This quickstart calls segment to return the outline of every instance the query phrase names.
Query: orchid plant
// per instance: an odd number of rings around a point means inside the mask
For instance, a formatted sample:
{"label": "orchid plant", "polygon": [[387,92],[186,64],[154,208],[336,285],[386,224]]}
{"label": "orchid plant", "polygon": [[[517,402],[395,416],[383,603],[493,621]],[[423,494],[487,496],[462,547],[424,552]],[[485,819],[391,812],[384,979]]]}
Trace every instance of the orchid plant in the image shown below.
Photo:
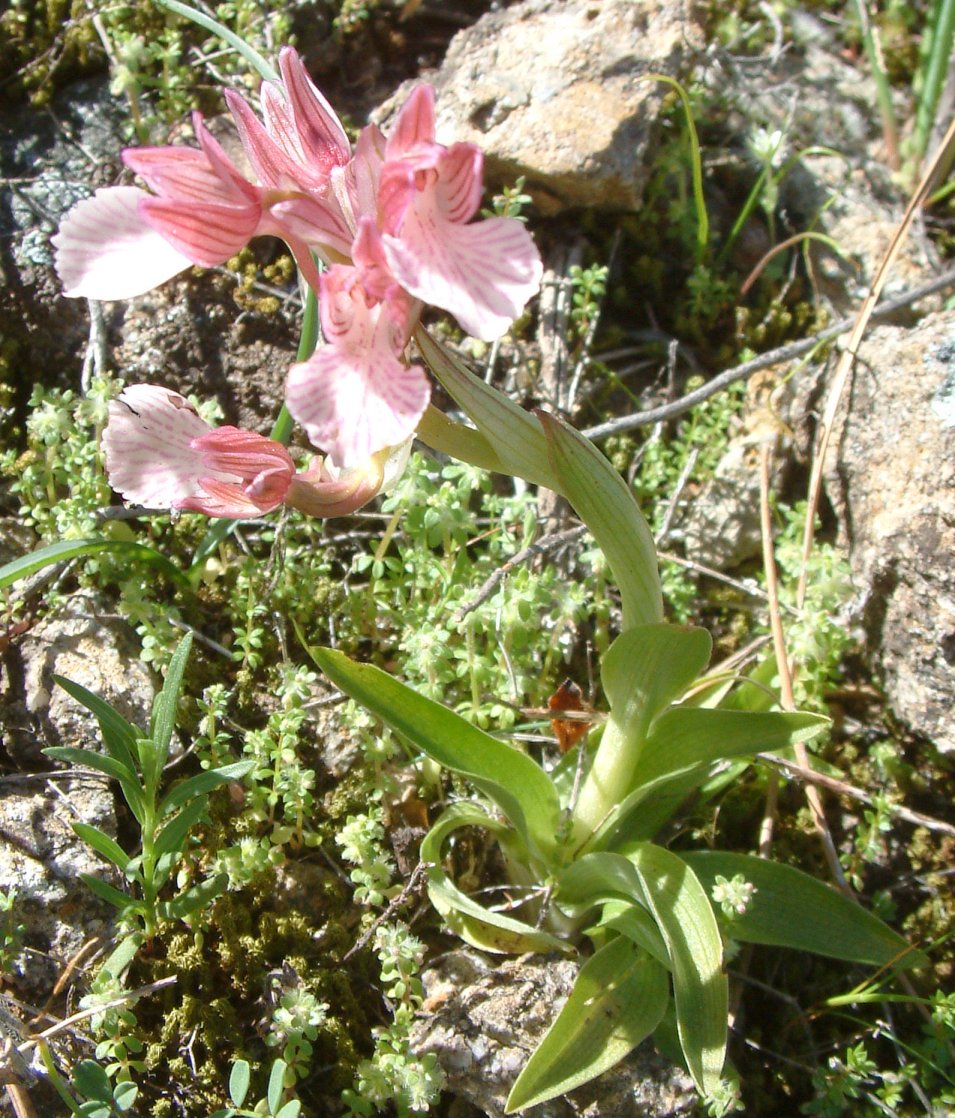
{"label": "orchid plant", "polygon": [[[599,666],[608,713],[591,737],[550,769],[371,666],[355,664],[333,648],[311,650],[330,679],[439,764],[463,776],[481,796],[447,806],[421,845],[432,901],[453,932],[485,950],[581,952],[578,986],[512,1088],[509,1110],[532,1106],[594,1078],[649,1035],[687,1067],[701,1093],[715,1099],[723,1088],[728,1008],[724,940],[784,945],[884,967],[906,956],[906,942],[856,904],[800,871],[744,855],[674,851],[655,840],[681,804],[728,764],[789,748],[824,731],[817,715],[780,711],[765,685],[706,673],[712,643],[706,631],[665,622],[653,538],[629,488],[594,446],[553,414],[529,414],[479,378],[420,326],[426,306],[450,312],[464,331],[486,342],[501,336],[539,288],[543,269],[525,225],[507,216],[474,220],[482,193],[482,154],[473,144],[436,142],[434,90],[423,84],[412,91],[387,134],[370,124],[353,145],[294,50],[286,49],[260,89],[261,119],[238,92],[225,94],[254,180],[233,163],[197,113],[192,119],[198,147],[133,148],[123,161],[147,185],[103,188],[69,212],[56,239],[57,265],[67,296],[130,299],[193,265],[220,265],[257,235],[284,239],[319,307],[323,341],[289,368],[286,406],[319,454],[300,471],[283,441],[232,427],[210,428],[182,395],[155,385],[130,385],[112,402],[103,442],[109,481],[126,500],[146,506],[234,519],[265,515],[284,504],[314,516],[342,516],[357,510],[400,475],[412,438],[472,464],[542,485],[567,497],[602,549],[621,596],[621,631]],[[446,853],[462,827],[481,827],[502,850],[511,888],[528,898],[518,911],[504,913],[463,892],[446,869]],[[465,425],[431,407],[427,368],[470,421]]]}

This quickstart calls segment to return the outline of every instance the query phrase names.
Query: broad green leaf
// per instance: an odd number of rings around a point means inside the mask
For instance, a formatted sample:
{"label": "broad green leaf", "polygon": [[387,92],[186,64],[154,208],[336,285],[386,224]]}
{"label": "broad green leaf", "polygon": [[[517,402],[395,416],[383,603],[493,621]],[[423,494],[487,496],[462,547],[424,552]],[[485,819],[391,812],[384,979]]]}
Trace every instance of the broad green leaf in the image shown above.
{"label": "broad green leaf", "polygon": [[730,710],[681,707],[665,711],[653,726],[635,770],[630,791],[664,777],[670,777],[713,762],[748,754],[781,750],[819,735],[829,724],[829,720],[819,715],[797,712],[750,713]]}
{"label": "broad green leaf", "polygon": [[596,934],[610,930],[625,936],[665,968],[670,969],[670,960],[666,945],[653,919],[645,907],[630,902],[612,900],[603,904],[600,919],[594,927],[587,929],[585,934],[592,937]]}
{"label": "broad green leaf", "polygon": [[533,854],[549,862],[555,851],[560,812],[556,791],[545,771],[527,755],[481,731],[450,710],[422,696],[374,666],[354,663],[341,653],[330,649],[310,649],[313,659],[334,684],[412,742],[439,764],[462,775],[496,803],[521,836]]}
{"label": "broad green leaf", "polygon": [[181,851],[187,834],[200,819],[206,811],[207,803],[205,796],[200,796],[185,805],[182,809],[160,832],[155,843],[154,851],[157,858],[165,854]]}
{"label": "broad green leaf", "polygon": [[121,716],[116,710],[100,697],[79,684],[58,675],[53,675],[54,681],[75,699],[92,712],[97,719],[104,742],[110,755],[128,768],[131,776],[136,777],[136,766],[134,758],[135,743],[140,732]]}
{"label": "broad green leaf", "polygon": [[297,1099],[291,1099],[282,1106],[275,1116],[275,1118],[297,1118],[301,1110],[301,1101]]}
{"label": "broad green leaf", "polygon": [[75,833],[97,852],[124,872],[131,856],[121,848],[116,841],[96,827],[78,822],[74,822],[72,826]]}
{"label": "broad green leaf", "polygon": [[707,664],[713,642],[708,632],[701,628],[679,626],[667,623],[637,625],[625,631],[611,645],[601,663],[601,681],[614,717],[641,739],[645,736],[653,719],[690,686]]}
{"label": "broad green leaf", "polygon": [[506,1104],[506,1113],[534,1106],[587,1082],[613,1066],[654,1030],[662,1017],[669,997],[666,972],[657,962],[641,954],[626,937],[617,937],[593,955],[583,966],[567,1002],[515,1082]]}
{"label": "broad green leaf", "polygon": [[462,827],[475,826],[490,831],[506,851],[514,854],[516,861],[521,861],[522,843],[514,830],[490,816],[478,805],[461,802],[453,805],[442,814],[422,841],[420,855],[422,863],[428,866],[429,899],[453,932],[472,945],[484,950],[517,954],[536,951],[570,951],[570,945],[543,930],[504,914],[485,908],[458,888],[445,873],[442,867],[444,844],[453,832]]}
{"label": "broad green leaf", "polygon": [[155,790],[158,786],[159,775],[167,760],[171,740],[176,724],[184,671],[190,654],[193,640],[192,634],[188,633],[182,640],[173,655],[167,669],[162,689],[155,699],[150,729],[150,737],[155,747],[149,754],[149,772],[144,762],[143,768],[146,788]]}
{"label": "broad green leaf", "polygon": [[700,851],[682,855],[710,896],[717,876],[730,880],[739,873],[757,889],[744,914],[733,917],[728,929],[729,936],[741,941],[793,948],[861,964],[917,966],[927,963],[925,955],[856,902],[824,883],[796,868],[750,855],[709,851]]}
{"label": "broad green leaf", "polygon": [[118,889],[104,881],[92,875],[83,873],[80,876],[86,886],[95,894],[103,900],[121,910],[138,907],[134,899],[128,894]]}
{"label": "broad green leaf", "polygon": [[0,590],[46,567],[57,563],[106,551],[134,560],[145,562],[153,566],[161,573],[180,585],[189,586],[185,574],[160,553],[141,543],[100,538],[61,541],[36,550],[0,567]]}
{"label": "broad green leaf", "polygon": [[725,1054],[728,1014],[728,983],[722,968],[722,938],[707,894],[689,866],[678,856],[659,846],[643,843],[630,848],[626,855],[640,877],[644,897],[667,946],[671,962],[674,998],[681,1043],[689,1071],[702,1095],[712,1094],[719,1085]]}
{"label": "broad green leaf", "polygon": [[551,471],[558,484],[549,486],[566,496],[590,531],[607,560],[621,595],[624,631],[637,625],[662,621],[663,613],[662,594],[655,545],[648,524],[640,511],[633,494],[620,474],[590,441],[554,415],[538,411],[537,416],[544,433]]}
{"label": "broad green leaf", "polygon": [[203,881],[182,894],[158,906],[164,919],[170,921],[184,919],[199,909],[212,903],[224,890],[228,882],[228,875],[223,873]]}
{"label": "broad green leaf", "polygon": [[[414,333],[421,355],[441,385],[471,419],[498,459],[501,472],[514,475],[556,491],[561,491],[552,470],[540,423],[526,411],[478,377],[460,360],[429,334],[422,326]],[[454,445],[443,445],[442,449],[455,456],[467,459],[468,445],[462,446],[460,455]]]}
{"label": "broad green leaf", "polygon": [[254,768],[255,762],[251,760],[246,760],[232,763],[194,775],[173,787],[160,803],[157,814],[160,819],[176,808],[199,796],[203,796],[223,784],[240,780]]}

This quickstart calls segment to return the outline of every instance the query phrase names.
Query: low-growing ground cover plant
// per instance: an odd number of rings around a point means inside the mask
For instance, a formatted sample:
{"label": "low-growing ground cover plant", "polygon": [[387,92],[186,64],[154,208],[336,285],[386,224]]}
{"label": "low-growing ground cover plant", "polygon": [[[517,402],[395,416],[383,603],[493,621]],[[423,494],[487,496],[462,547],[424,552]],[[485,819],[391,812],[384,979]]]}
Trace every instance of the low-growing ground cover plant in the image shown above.
{"label": "low-growing ground cover plant", "polygon": [[[326,628],[298,609],[284,619],[328,678],[397,734],[399,744],[351,708],[375,772],[335,838],[361,905],[381,908],[402,893],[385,843],[384,760],[401,747],[420,768],[433,763],[461,778],[419,847],[431,901],[452,933],[489,952],[560,951],[582,960],[577,986],[511,1090],[509,1110],[531,1107],[600,1075],[647,1036],[688,1069],[702,1097],[717,1111],[733,1105],[732,1070],[725,1064],[729,992],[725,961],[738,942],[795,948],[892,970],[923,960],[877,917],[804,872],[754,856],[673,845],[666,830],[683,803],[760,753],[781,755],[825,732],[819,713],[779,710],[771,659],[739,678],[710,668],[711,638],[703,628],[667,622],[653,538],[629,487],[593,445],[553,414],[527,412],[486,384],[420,324],[425,306],[446,310],[471,334],[488,341],[504,332],[537,288],[541,263],[526,228],[511,215],[474,220],[481,192],[480,153],[471,146],[435,143],[433,95],[423,86],[411,95],[388,136],[366,128],[354,148],[295,53],[287,50],[262,89],[262,120],[237,92],[228,97],[256,179],[241,174],[197,119],[198,148],[131,149],[124,160],[150,186],[102,190],[68,216],[58,239],[59,267],[71,294],[107,298],[130,296],[191,266],[220,263],[258,234],[280,235],[294,254],[325,337],[312,353],[306,343],[287,380],[287,406],[319,452],[302,467],[286,446],[292,423],[280,415],[271,436],[209,424],[184,396],[157,385],[130,385],[108,401],[103,446],[109,482],[130,503],[229,520],[288,516],[273,534],[317,518],[350,515],[383,491],[392,527],[419,513],[406,553],[377,546],[351,573],[368,577],[362,594],[339,594],[348,649],[312,647]],[[236,737],[227,730],[231,698],[214,684],[204,692],[196,752],[204,771],[161,789],[190,644],[160,634],[168,669],[149,733],[142,733],[75,684],[63,684],[98,716],[108,755],[60,748],[52,757],[96,767],[117,779],[141,834],[138,854],[82,824],[76,832],[126,877],[131,891],[89,883],[116,906],[126,935],[100,972],[89,999],[102,1037],[96,1063],[76,1065],[70,1105],[74,1113],[122,1111],[136,1098],[127,1084],[145,1071],[132,1011],[112,1006],[139,951],[166,934],[185,970],[203,947],[199,910],[284,863],[285,852],[323,842],[313,823],[315,774],[300,758],[298,735],[313,678],[304,667],[284,679],[267,726]],[[601,592],[620,604],[613,640],[585,592],[572,602],[573,613],[605,631],[597,667],[606,711],[576,748],[546,765],[493,734],[510,723],[505,705],[489,703],[473,646],[454,661],[438,623],[402,579],[412,569],[453,598],[474,574],[466,555],[470,507],[446,492],[478,468],[543,486],[566,498],[593,536],[604,569]],[[343,1098],[351,1114],[394,1104],[400,1113],[421,1113],[436,1101],[441,1072],[411,1052],[407,1033],[420,1000],[421,943],[389,908],[369,931],[393,1017]],[[330,1000],[296,965],[276,978],[264,1044],[275,1051],[263,1099],[249,1112],[250,1067],[237,1048],[223,1114],[263,1113],[293,1118],[301,1105],[294,1095],[329,1027]],[[522,902],[505,912],[462,888],[449,857],[466,828],[500,849],[503,888]],[[247,608],[228,645],[247,677],[262,663],[261,561],[250,553],[234,580]],[[206,858],[195,830],[223,825],[210,808],[209,792],[224,781],[242,782],[244,836]],[[418,632],[401,638],[394,670],[413,679],[413,689],[364,659],[372,632],[416,610]],[[185,575],[155,546],[134,553],[195,590],[224,533],[217,524],[201,541]],[[4,571],[8,580],[66,555],[121,554],[123,541],[89,536],[80,536]],[[443,493],[407,455],[412,436],[454,460],[443,469]],[[526,615],[500,622],[504,659],[526,655]],[[431,406],[429,371],[473,427]],[[548,608],[548,585],[542,578],[527,587],[524,613]],[[333,560],[315,554],[309,572],[328,582]],[[523,518],[516,497],[505,510],[515,537]],[[599,281],[581,281],[580,318]],[[861,1055],[845,1061],[855,1077],[867,1075]],[[444,552],[422,563],[422,538]],[[416,511],[409,484],[427,493]]]}

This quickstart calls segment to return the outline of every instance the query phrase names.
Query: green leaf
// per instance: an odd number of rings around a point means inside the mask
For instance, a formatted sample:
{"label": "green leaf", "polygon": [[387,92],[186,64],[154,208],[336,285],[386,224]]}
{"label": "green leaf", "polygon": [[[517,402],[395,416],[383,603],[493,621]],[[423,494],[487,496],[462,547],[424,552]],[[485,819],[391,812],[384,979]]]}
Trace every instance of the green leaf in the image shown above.
{"label": "green leaf", "polygon": [[133,897],[102,880],[92,875],[83,873],[80,876],[85,885],[95,894],[103,900],[121,910],[138,907]]}
{"label": "green leaf", "polygon": [[506,1103],[506,1113],[536,1105],[589,1081],[614,1065],[652,1032],[662,1017],[668,1000],[667,972],[655,961],[644,956],[623,936],[614,939],[590,958],[581,969],[570,997],[514,1084]]}
{"label": "green leaf", "polygon": [[423,696],[373,666],[356,664],[338,651],[322,648],[310,650],[312,657],[333,683],[408,739],[439,764],[463,776],[497,804],[522,837],[532,853],[548,862],[555,852],[560,811],[556,791],[547,774],[532,759],[511,746],[484,733],[453,712]]}
{"label": "green leaf", "polygon": [[241,37],[218,21],[192,6],[177,0],[155,0],[163,7],[191,21],[219,38],[247,61],[263,80],[279,82],[279,75],[267,60]]}
{"label": "green leaf", "polygon": [[124,872],[131,856],[123,850],[115,840],[96,827],[78,822],[73,822],[72,827],[75,833],[97,852]]}
{"label": "green leaf", "polygon": [[664,777],[669,777],[721,760],[759,752],[770,752],[788,748],[798,742],[804,742],[822,733],[829,724],[829,720],[819,715],[796,712],[751,713],[732,710],[682,707],[665,711],[654,724],[635,771],[631,790]]}
{"label": "green leaf", "polygon": [[87,1099],[110,1104],[112,1100],[112,1085],[104,1068],[94,1060],[85,1059],[78,1062],[73,1071],[73,1082],[77,1090]]}
{"label": "green leaf", "polygon": [[143,763],[145,788],[155,790],[158,786],[159,775],[167,760],[171,740],[176,724],[184,671],[190,654],[193,638],[189,632],[182,640],[173,655],[167,669],[162,689],[155,699],[149,735],[156,749],[149,754],[149,772]]}
{"label": "green leaf", "polygon": [[537,416],[546,437],[546,450],[557,485],[550,485],[566,496],[590,531],[607,560],[621,594],[624,631],[637,625],[663,621],[662,595],[655,545],[649,527],[625,481],[593,443],[556,416],[538,411]]}
{"label": "green leaf", "polygon": [[601,681],[614,717],[627,727],[628,732],[641,739],[645,737],[652,721],[660,712],[683,693],[705,668],[711,652],[712,640],[708,632],[701,628],[660,623],[635,626],[622,633],[609,648],[601,664]]}
{"label": "green leaf", "polygon": [[[537,951],[570,951],[570,945],[543,930],[504,914],[487,909],[461,891],[446,875],[442,867],[444,843],[456,829],[469,826],[481,827],[495,835],[504,849],[510,849],[509,836],[520,847],[520,841],[515,831],[491,817],[477,805],[464,802],[454,804],[443,813],[422,841],[420,853],[422,863],[428,865],[428,887],[430,900],[453,932],[469,943],[483,950],[518,954]],[[516,861],[522,861],[519,851],[513,851]]]}
{"label": "green leaf", "polygon": [[[560,488],[552,470],[540,422],[501,392],[487,384],[423,328],[418,326],[415,335],[422,356],[437,380],[474,423],[499,460],[498,470],[560,492]],[[456,447],[441,447],[454,455]]]}
{"label": "green leaf", "polygon": [[188,581],[184,573],[159,552],[141,543],[100,538],[61,541],[36,550],[0,567],[0,590],[50,565],[106,551],[131,560],[145,562],[154,567],[171,580],[183,586],[188,586]]}
{"label": "green leaf", "polygon": [[202,796],[195,799],[184,807],[160,832],[155,843],[154,851],[157,858],[165,854],[182,851],[187,834],[200,819],[206,811],[207,803],[206,797]]}
{"label": "green leaf", "polygon": [[239,1059],[234,1062],[230,1075],[229,1086],[229,1097],[236,1107],[241,1107],[246,1099],[251,1079],[250,1065],[245,1059]]}
{"label": "green leaf", "polygon": [[718,875],[730,880],[739,873],[757,889],[743,914],[733,917],[728,930],[732,938],[742,941],[793,948],[847,961],[878,966],[898,965],[904,967],[926,965],[928,960],[922,952],[910,947],[906,940],[853,900],[824,883],[796,868],[750,855],[707,851],[700,851],[682,855],[710,896]]}
{"label": "green leaf", "polygon": [[107,702],[81,685],[55,674],[52,679],[69,694],[94,714],[97,719],[103,739],[109,754],[126,767],[132,777],[136,778],[135,744],[140,732],[128,722]]}
{"label": "green leaf", "polygon": [[100,970],[116,979],[120,979],[123,973],[135,957],[142,944],[142,934],[137,932],[121,940],[104,962]]}
{"label": "green leaf", "polygon": [[117,1084],[113,1092],[113,1099],[116,1106],[120,1112],[124,1112],[130,1109],[134,1103],[138,1094],[138,1089],[137,1085],[129,1081],[125,1081]]}
{"label": "green leaf", "polygon": [[43,750],[44,754],[54,759],[95,770],[118,780],[126,800],[141,825],[145,817],[144,806],[144,792],[135,773],[130,771],[124,764],[113,757],[104,755],[91,750],[77,749],[69,747],[48,747]]}
{"label": "green leaf", "polygon": [[129,770],[120,762],[111,756],[107,756],[94,751],[69,747],[48,747],[43,750],[44,754],[55,760],[63,761],[81,767],[89,768],[107,775],[121,781],[129,778]]}
{"label": "green leaf", "polygon": [[169,901],[162,903],[159,907],[163,919],[169,921],[184,919],[196,911],[212,903],[225,889],[228,882],[228,875],[223,873],[205,880]]}
{"label": "green leaf", "polygon": [[281,1102],[284,1089],[284,1078],[287,1065],[284,1060],[278,1059],[272,1064],[267,1090],[267,1101],[270,1114],[277,1115]]}
{"label": "green leaf", "polygon": [[668,950],[657,926],[645,907],[625,901],[615,901],[611,900],[603,904],[600,919],[594,927],[585,931],[592,939],[595,934],[609,930],[625,936],[652,958],[659,962],[664,968],[669,969],[671,965]]}
{"label": "green leaf", "polygon": [[177,784],[160,803],[157,814],[160,819],[174,809],[199,796],[203,796],[223,784],[240,780],[254,768],[255,762],[251,760],[246,760],[232,763],[197,774]]}
{"label": "green leaf", "polygon": [[728,983],[722,968],[722,939],[707,893],[685,861],[662,847],[643,842],[632,848],[626,855],[640,877],[643,895],[668,948],[672,968],[674,997],[680,1038],[688,1069],[701,1095],[710,1095],[718,1088],[725,1056],[728,1013]]}
{"label": "green leaf", "polygon": [[297,1118],[301,1110],[301,1102],[297,1099],[292,1099],[285,1103],[278,1112],[275,1118]]}

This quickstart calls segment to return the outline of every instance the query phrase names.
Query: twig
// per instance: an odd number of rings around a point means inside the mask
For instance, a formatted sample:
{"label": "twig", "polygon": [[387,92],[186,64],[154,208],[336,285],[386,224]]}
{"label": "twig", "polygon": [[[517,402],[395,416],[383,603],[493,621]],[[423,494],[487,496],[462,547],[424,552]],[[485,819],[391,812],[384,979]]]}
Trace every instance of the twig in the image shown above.
{"label": "twig", "polygon": [[[658,550],[658,557],[662,560],[666,561],[723,583],[749,596],[767,600],[767,595],[756,583],[736,579],[716,569],[667,551]],[[795,614],[793,607],[782,607]]]}
{"label": "twig", "polygon": [[343,957],[342,962],[347,961],[365,946],[371,939],[379,927],[387,920],[406,902],[409,897],[420,890],[422,879],[434,863],[419,862],[414,868],[407,882],[398,895],[391,900],[388,906]]}
{"label": "twig", "polygon": [[808,574],[808,560],[813,544],[815,513],[820,499],[825,461],[828,452],[837,411],[869,320],[877,315],[876,304],[888,278],[889,273],[899,253],[915,214],[927,196],[938,168],[955,139],[955,120],[953,120],[942,143],[937,150],[911,199],[873,280],[868,293],[853,323],[852,332],[834,373],[823,417],[817,431],[809,489],[808,504],[803,541],[802,567],[797,587],[796,604],[800,609],[805,599]]}
{"label": "twig", "polygon": [[573,528],[549,534],[517,552],[492,573],[472,599],[460,607],[451,620],[453,624],[459,624],[472,612],[478,608],[485,602],[508,573],[515,567],[540,554],[576,540],[585,534],[588,529],[583,524]]}
{"label": "twig", "polygon": [[[833,776],[801,765],[776,755],[759,753],[757,759],[783,770],[789,775],[802,782],[816,784],[852,800],[872,805],[874,800],[870,794]],[[889,803],[884,805],[889,814],[935,832],[955,836],[955,826],[898,804]]]}
{"label": "twig", "polygon": [[83,1010],[59,1022],[42,1032],[35,1034],[17,1047],[21,1055],[36,1046],[41,1042],[61,1032],[69,1029],[79,1022],[109,1009],[125,1005],[157,990],[175,984],[178,980],[178,975],[172,975],[152,983],[125,992],[119,996],[97,1006]]}
{"label": "twig", "polygon": [[[721,373],[700,387],[670,403],[587,428],[583,432],[584,436],[594,439],[673,419],[734,383],[772,365],[788,362],[809,353],[821,344],[852,330],[856,320],[848,317],[807,338],[779,347]],[[876,307],[871,313],[871,318],[881,318],[891,314],[955,283],[955,268],[951,268],[932,280]]]}
{"label": "twig", "polygon": [[[770,447],[765,443],[761,446],[760,465],[760,512],[767,591],[769,598],[769,614],[781,694],[781,705],[786,712],[796,710],[792,687],[792,679],[778,603],[777,573],[773,548],[769,503],[770,477]],[[806,784],[806,797],[833,877],[843,892],[852,897],[852,892],[845,878],[824,812],[821,797],[815,785]],[[804,769],[809,769],[808,756],[804,742],[795,742],[794,749],[798,763]]]}

